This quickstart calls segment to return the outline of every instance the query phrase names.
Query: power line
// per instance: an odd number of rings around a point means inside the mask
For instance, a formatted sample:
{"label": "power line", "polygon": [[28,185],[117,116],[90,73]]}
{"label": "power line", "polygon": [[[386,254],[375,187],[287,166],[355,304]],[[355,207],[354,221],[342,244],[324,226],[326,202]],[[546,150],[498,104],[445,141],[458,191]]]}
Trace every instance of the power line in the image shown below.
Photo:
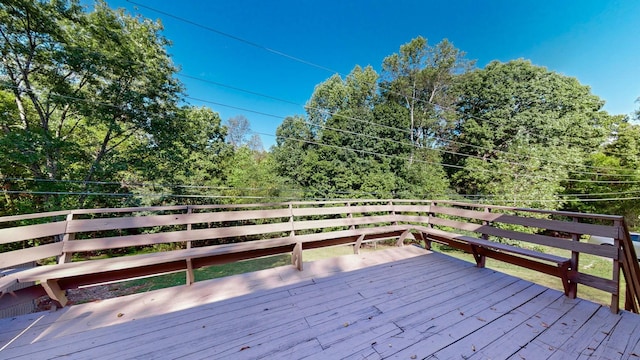
{"label": "power line", "polygon": [[[45,191],[13,190],[0,190],[0,193],[5,194],[38,195],[67,196],[100,196],[136,198],[134,197],[181,198],[225,199],[250,199],[254,200],[275,199],[304,200],[337,200],[342,198],[331,198],[327,197],[323,198],[293,197],[281,196],[262,196],[240,195],[197,195],[162,193],[116,193],[94,192]],[[625,197],[609,198],[587,199],[572,199],[560,194],[556,194],[562,199],[517,199],[516,202],[544,202],[548,203],[571,202],[604,202],[617,201],[640,200],[640,197]],[[505,199],[494,199],[490,202],[497,203],[513,203],[513,200]],[[374,195],[379,193],[362,192],[360,193],[355,192],[354,194],[361,195]],[[472,197],[455,194],[451,194],[457,197],[461,198]],[[328,191],[327,194],[340,194],[340,192]],[[483,196],[478,196],[474,195],[474,197],[486,198]]]}
{"label": "power line", "polygon": [[81,192],[59,191],[40,191],[18,190],[1,190],[0,193],[7,194],[38,195],[49,195],[80,196],[95,196],[118,197],[157,197],[180,198],[205,198],[236,199],[242,198],[243,199],[287,199],[291,197],[261,196],[233,195],[194,195],[182,194],[160,193],[117,193],[95,192]]}
{"label": "power line", "polygon": [[[245,108],[230,105],[213,101],[189,97],[185,97],[187,98],[205,103],[217,105],[251,113],[259,114],[265,116],[281,119],[286,119],[285,116],[276,115]],[[315,145],[335,147],[353,151],[375,155],[398,158],[398,156],[372,152],[364,150],[357,150],[346,147],[342,147],[326,144],[319,142],[298,139],[288,138],[289,139],[304,141]],[[617,181],[597,180],[575,179],[567,179],[563,181],[574,182],[603,183],[615,184],[628,183],[640,183],[640,180],[636,181]],[[608,174],[577,171],[570,171],[577,174],[589,175],[624,177],[637,177],[637,175],[621,174]],[[440,165],[444,167],[463,169],[467,170],[467,167],[458,165],[448,164],[437,162],[428,162],[426,163]],[[469,157],[482,158],[474,155],[452,152],[446,150],[430,149]],[[359,136],[367,136],[367,135],[334,128],[329,129]],[[504,160],[497,160],[512,165],[517,165],[526,166],[526,164]],[[273,137],[280,137],[276,135],[258,132],[253,131],[254,135],[255,134]],[[548,180],[555,180],[547,177],[531,176],[523,176],[529,178],[536,178]],[[370,138],[387,141],[393,141],[393,140],[372,136]],[[303,121],[308,125],[326,128],[322,125],[311,124],[306,121]],[[495,171],[484,169],[480,171],[496,173]],[[508,174],[510,173],[496,172],[500,174]],[[542,158],[537,158],[541,160],[547,160]],[[416,146],[405,143],[409,146]],[[553,160],[548,162],[555,163]],[[621,170],[615,169],[611,168],[611,170]],[[478,169],[473,170],[478,172]],[[511,153],[503,152],[509,154]]]}
{"label": "power line", "polygon": [[[291,138],[287,138],[293,140],[302,141],[320,146],[324,146],[378,156],[401,159],[405,161],[409,159],[401,156],[379,153],[366,150],[361,150],[322,143],[322,142]],[[186,98],[202,102],[235,109],[247,112],[259,114],[265,116],[281,119],[285,119],[286,117],[267,113],[208,100],[201,99],[190,97]],[[631,184],[640,183],[640,181],[608,180],[567,179],[560,180],[569,182],[590,183],[617,184]],[[413,161],[446,167],[467,170],[467,167],[459,165],[447,164],[438,162],[428,161],[417,159],[413,159]],[[90,103],[95,101],[86,99],[61,95],[54,93],[49,93],[48,96],[60,96],[68,99]],[[542,176],[528,175],[524,175],[521,177],[536,179],[557,181],[557,179]],[[475,171],[487,172],[504,175],[510,175],[512,173],[492,171],[488,169],[472,169]],[[257,134],[272,137],[279,137],[276,135],[257,132],[253,132]],[[120,108],[116,105],[105,103],[100,103],[100,104],[116,108]],[[620,176],[596,173],[596,175],[603,176]],[[527,165],[520,163],[510,163],[514,165]],[[472,156],[467,153],[466,156]],[[140,112],[148,112],[144,110]],[[362,135],[358,133],[359,137]]]}
{"label": "power line", "polygon": [[[248,45],[306,65],[318,68],[332,73],[336,73],[342,76],[348,76],[340,72],[318,64],[271,48],[246,39],[182,17],[148,6],[130,0],[126,0],[130,3],[164,15],[189,24]],[[259,96],[299,106],[306,106],[298,103],[236,87],[195,77],[184,73],[178,73],[178,75],[184,77],[201,81]],[[489,150],[506,154],[515,155],[505,151],[488,149],[488,148],[437,137],[434,138],[444,142],[453,143],[480,149]],[[411,96],[410,98],[419,102],[423,102],[446,110],[457,112],[456,109],[436,103],[431,103],[417,97]],[[490,120],[472,115],[466,113],[466,117],[491,123],[498,124]],[[331,116],[341,116],[353,120],[366,122],[365,120],[349,117],[328,112]],[[617,169],[598,167],[581,164],[579,166],[597,169],[602,169],[615,170]],[[548,161],[550,160],[530,156],[532,155],[516,155],[519,157],[525,156],[525,157]],[[566,163],[555,161],[551,162],[567,166],[577,166],[574,164]],[[409,130],[385,126],[386,127],[392,129],[409,133]],[[468,156],[477,156],[475,155],[460,153],[453,153],[457,155]],[[583,174],[594,175],[600,175],[597,173],[593,173],[579,172]],[[389,92],[398,95],[405,96],[399,93],[389,90]],[[253,113],[271,116],[260,112],[252,111]],[[377,126],[384,126],[380,124],[368,122]],[[138,62],[130,61],[131,64],[141,64]],[[621,174],[619,176],[635,176]],[[496,159],[496,161],[507,161],[500,159]],[[312,109],[321,110],[325,110],[311,107]],[[226,105],[233,109],[235,107]],[[617,154],[625,155],[622,152]],[[447,151],[445,150],[439,149],[439,151]]]}
{"label": "power line", "polygon": [[[318,64],[268,47],[238,36],[214,28],[158,9],[153,7],[141,4],[131,0],[126,1],[130,3],[160,14],[167,16],[186,23],[203,29],[248,45],[283,57],[300,63],[342,76],[348,76],[345,74],[340,72]],[[458,111],[447,106],[429,102],[414,96],[408,96],[413,100],[431,105],[452,111]],[[500,125],[488,119],[466,114],[466,117],[491,123],[498,125]],[[389,90],[389,92],[397,95],[406,96],[395,91]],[[573,164],[562,163],[566,165],[572,166]],[[449,141],[447,138],[445,141]]]}
{"label": "power line", "polygon": [[[341,114],[328,111],[327,110],[302,104],[276,97],[240,88],[225,84],[187,75],[183,75],[188,78],[254,95],[315,110],[321,111],[329,115],[355,121],[404,133],[409,133],[409,130],[394,127]],[[551,160],[536,156],[521,154],[514,154],[508,151],[489,149],[489,148],[456,141],[436,136],[432,137],[440,141],[474,148],[482,150],[488,150],[521,158],[527,158],[546,161],[552,163],[567,166],[573,166],[605,170],[617,171],[621,169],[592,166],[583,164],[577,165],[555,160]],[[333,128],[324,125],[314,124],[306,121],[304,122],[311,126],[324,128],[345,133],[350,133],[357,136],[365,136],[385,141],[390,141],[412,147],[419,148],[418,145],[410,142],[403,143],[389,139],[377,137],[373,137],[369,135],[352,132],[346,130]],[[197,101],[203,102],[258,114],[270,117],[283,118],[282,116],[274,115],[243,108],[228,105],[216,102],[204,100],[187,96],[187,98]],[[474,155],[443,149],[438,147],[432,149],[438,151],[455,155],[483,159],[478,155]],[[589,172],[574,170],[573,173],[587,175],[610,175],[596,172]],[[503,159],[492,159],[492,161],[503,162],[510,164],[523,164]],[[623,177],[635,177],[638,175],[620,174],[614,176]]]}
{"label": "power line", "polygon": [[[245,42],[250,45],[259,47],[263,49],[289,58],[294,60],[299,61],[308,65],[314,65],[318,67],[323,68],[327,70],[332,71],[332,70],[320,66],[286,54],[268,48],[255,43]],[[327,146],[335,148],[348,150],[363,153],[367,153],[372,155],[383,156],[390,156],[406,160],[405,158],[381,153],[371,152],[364,150],[353,149],[346,147],[335,146],[318,142],[312,142],[315,144],[321,146]],[[319,127],[335,131],[340,131],[356,136],[365,136],[376,139],[387,141],[392,141],[394,140],[377,137],[368,136],[368,135],[355,132],[350,132],[345,130],[328,127],[324,126]],[[209,102],[219,105],[242,110],[273,117],[280,118],[284,117],[279,116],[256,111],[254,110],[250,110],[214,102]],[[582,180],[581,182],[610,183],[636,183],[635,181],[631,181],[625,182],[617,181],[613,182],[609,181],[600,181]],[[618,175],[603,174],[597,173],[590,173],[580,172],[583,174],[589,174],[607,176],[636,176],[634,175],[626,175],[622,174]],[[456,167],[460,168],[464,168],[466,167],[454,166],[450,165],[436,162],[427,162],[423,161],[423,162],[433,164],[438,164],[444,166]],[[103,103],[96,101],[91,101],[94,103],[109,106],[116,108],[122,108],[112,104]],[[478,156],[467,154],[459,153],[455,153],[451,152],[451,153],[463,156],[472,157],[476,157]],[[241,39],[236,37],[232,35],[225,33],[220,33],[226,35],[224,36],[229,36],[237,40]],[[282,100],[271,96],[263,95],[275,100]],[[511,164],[524,165],[520,163],[508,162],[507,163]],[[61,97],[65,97],[71,99],[75,99],[67,96],[61,95],[57,95]],[[531,177],[534,178],[549,179],[544,177]],[[441,107],[446,109],[446,107],[436,104],[432,104]],[[87,101],[86,99],[76,98],[78,100]],[[389,127],[398,130],[408,132],[405,130]],[[504,153],[516,156],[515,155],[504,151]],[[369,123],[377,125],[381,125],[372,122],[368,122]],[[269,134],[262,134],[264,135],[273,136],[275,135]],[[257,95],[260,93],[251,92],[255,95]],[[485,121],[489,121],[486,119],[477,118]],[[230,87],[238,90],[241,88]],[[361,121],[366,122],[366,120],[356,119]],[[193,99],[199,101],[204,101],[199,99]],[[335,116],[340,116],[337,114],[331,114]],[[443,141],[449,141],[451,140],[443,139]],[[576,179],[565,180],[567,181],[571,181]],[[144,8],[146,6],[140,5]],[[171,15],[166,13],[165,13],[165,15]],[[401,142],[394,141],[394,142],[401,143]],[[296,103],[290,102],[288,102],[294,104]],[[572,165],[571,163],[566,165]],[[593,201],[598,201],[597,199]],[[187,21],[189,20],[183,19]],[[192,23],[196,25],[198,24]]]}
{"label": "power line", "polygon": [[[342,114],[332,113],[323,109],[307,106],[287,100],[240,88],[229,85],[211,81],[181,73],[178,75],[212,84],[279,101],[321,111],[333,116],[339,117],[402,132],[409,133],[409,130],[397,128],[353,117],[346,116]],[[554,160],[546,159],[529,155],[514,154],[507,151],[495,150],[483,147],[434,136],[433,138],[443,142],[452,143],[479,149],[487,150],[520,157],[536,159],[567,166],[577,166],[596,169],[617,171],[620,169],[598,167],[581,164],[577,165]],[[285,117],[253,110],[187,96],[185,97],[196,101],[204,102],[270,117],[281,119]],[[61,98],[89,102],[119,109],[123,107],[94,100],[89,100],[65,95],[48,93]],[[634,177],[637,175],[621,174],[614,175],[574,170],[573,173],[587,175],[627,177]],[[431,149],[438,151],[455,155],[467,157],[481,158],[480,156],[446,150],[438,147]],[[352,134],[358,136],[365,136],[370,137],[369,135],[357,133],[335,128],[328,128],[335,131],[339,131]],[[503,162],[515,165],[523,165],[522,163],[501,159],[492,159],[493,162]],[[408,146],[419,148],[417,144],[407,143]],[[380,140],[387,141],[393,141],[393,140],[374,137]],[[443,108],[448,107],[434,103],[433,105]],[[312,126],[316,126],[323,127],[321,125],[306,123]],[[19,88],[22,91],[32,91],[32,89],[27,90]],[[484,121],[485,119],[470,116]]]}
{"label": "power line", "polygon": [[[176,16],[144,5],[129,1],[134,4],[144,7],[150,10],[159,12],[167,16],[174,17],[180,20],[205,29],[231,38],[249,45],[257,47],[264,50],[270,51],[274,53],[308,65],[312,65],[326,70],[333,71],[329,69],[299,58],[291,56],[282,52],[271,49],[267,47],[227,33],[197,23],[184,18],[176,17]],[[241,108],[216,102],[199,99],[190,97],[194,100],[228,107],[240,110],[277,118],[283,118],[283,117],[253,110]],[[230,88],[243,91],[281,101],[284,100],[270,96],[249,91],[235,87],[224,85]],[[57,94],[59,96],[79,100],[86,101],[86,99],[76,98],[66,96]],[[606,174],[579,172],[583,174],[596,175],[601,175],[608,176]],[[454,154],[471,157],[475,155],[450,152]],[[120,108],[117,105],[95,102],[100,104]],[[355,118],[350,118],[352,119],[378,125],[378,124]],[[364,134],[352,132],[347,132],[354,135],[361,136]],[[507,162],[511,164],[523,165],[521,163]],[[432,105],[445,108],[447,107],[437,104]],[[448,139],[438,138],[442,141],[451,141]],[[452,167],[452,165],[439,163],[442,165]],[[344,131],[344,130],[332,128],[335,131]],[[623,173],[616,176],[628,176]],[[506,161],[497,158],[496,161]],[[447,152],[446,150],[439,149],[437,150]],[[399,130],[397,128],[389,127],[395,130]],[[192,76],[184,75],[192,78],[196,78]],[[377,137],[377,139],[388,140]],[[414,97],[415,100],[422,100]],[[573,164],[564,164],[568,166]],[[219,82],[215,84],[221,85]],[[285,100],[285,102],[293,103]]]}
{"label": "power line", "polygon": [[[287,117],[235,106],[213,101],[187,96],[185,98],[204,103],[225,107],[269,117],[280,119],[284,119]],[[383,138],[325,126],[326,125],[313,124],[306,121],[304,122],[309,125],[358,136],[363,136],[379,140],[392,142],[408,146],[415,148],[419,148],[416,144],[399,142],[391,139]],[[53,93],[48,93],[49,96],[54,96],[71,100],[87,102],[115,108],[122,109],[122,107],[116,105],[98,101],[64,95]],[[342,117],[351,120],[353,120],[394,130],[407,132],[407,131],[381,124],[353,117],[345,116],[328,112],[329,114]],[[586,175],[606,176],[627,177],[637,177],[637,175],[631,174],[609,174],[579,171],[574,169],[571,173]],[[441,152],[466,157],[470,157],[482,159],[480,156],[457,152],[452,151],[439,148],[430,149]],[[440,140],[481,149],[489,149],[487,148],[437,137],[435,138]],[[527,155],[525,157],[542,160],[567,166],[572,166],[573,164],[565,163]],[[494,162],[503,162],[512,165],[525,165],[523,163],[501,159],[490,159]],[[510,155],[516,155],[506,151],[496,150],[494,151]],[[601,168],[593,167],[599,169],[604,169],[618,171],[621,169],[609,168]],[[33,89],[20,89],[25,92],[36,91]],[[444,166],[453,167],[443,163],[438,163]],[[149,113],[143,110],[142,113]],[[464,169],[466,167],[459,167]]]}
{"label": "power line", "polygon": [[[401,156],[379,153],[366,150],[349,148],[349,147],[326,144],[314,141],[289,137],[279,136],[271,134],[253,131],[253,133],[261,135],[288,139],[315,145],[351,151],[357,153],[365,154],[383,157],[400,159],[405,160],[409,159]],[[525,178],[556,181],[561,181],[581,183],[619,184],[635,184],[640,183],[640,181],[619,181],[597,180],[575,179],[556,179],[544,176],[537,176],[524,174],[520,177]],[[414,162],[423,163],[433,165],[440,165],[444,167],[469,170],[466,166],[448,164],[418,159],[413,159]],[[512,173],[506,172],[493,171],[488,169],[473,169],[473,171],[479,171],[502,175],[512,175]]]}
{"label": "power line", "polygon": [[[115,181],[89,181],[79,180],[57,179],[22,178],[14,177],[2,177],[0,181],[29,182],[40,182],[63,183],[83,185],[87,184],[90,185],[115,185],[125,187],[162,187],[175,188],[198,189],[232,190],[267,190],[271,188],[258,188],[242,187],[220,186],[194,185],[176,184],[154,183],[132,182],[123,181],[119,182]],[[288,189],[292,191],[299,191],[296,189]]]}
{"label": "power line", "polygon": [[240,37],[213,28],[182,17],[153,8],[130,0],[126,1],[135,5],[166,16],[192,25],[217,34],[265,51],[287,58],[291,60],[329,72],[337,73],[339,72],[326,67],[285,53],[262,45]]}
{"label": "power line", "polygon": [[[115,185],[125,187],[139,187],[143,188],[148,187],[159,188],[163,187],[170,188],[174,188],[208,190],[227,190],[231,191],[235,190],[246,191],[272,191],[295,192],[305,191],[302,189],[291,188],[247,187],[219,186],[158,183],[133,182],[99,181],[69,180],[71,179],[46,179],[30,178],[2,177],[0,181],[27,182],[44,182],[61,184],[96,185]],[[584,196],[619,195],[634,194],[639,194],[640,190],[631,190],[633,191],[592,193],[579,193],[555,194],[559,196],[579,197]],[[472,194],[440,194],[450,196],[477,197],[489,198],[498,196],[499,195],[481,194],[474,195]],[[343,194],[362,194],[364,193],[373,195],[382,194],[383,192],[342,191],[341,191],[332,190],[332,193]],[[313,191],[321,191],[318,189],[309,189]],[[428,194],[418,194],[421,195],[430,195]]]}

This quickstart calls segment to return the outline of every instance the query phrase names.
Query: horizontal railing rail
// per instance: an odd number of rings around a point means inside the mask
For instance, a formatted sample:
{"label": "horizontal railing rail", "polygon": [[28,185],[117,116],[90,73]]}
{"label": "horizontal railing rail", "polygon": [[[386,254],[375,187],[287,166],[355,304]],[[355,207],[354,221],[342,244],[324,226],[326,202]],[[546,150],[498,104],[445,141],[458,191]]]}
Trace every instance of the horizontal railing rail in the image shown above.
{"label": "horizontal railing rail", "polygon": [[[198,267],[291,252],[293,264],[302,270],[302,252],[306,249],[345,244],[353,245],[356,253],[364,242],[393,239],[400,245],[409,237],[424,240],[427,247],[435,240],[473,254],[479,266],[484,266],[484,257],[490,257],[560,277],[567,296],[576,296],[579,283],[611,293],[611,310],[617,312],[620,300],[620,273],[626,279],[624,308],[636,312],[640,309],[640,277],[636,255],[623,218],[617,216],[541,210],[446,201],[410,200],[352,200],[260,204],[175,206],[99,209],[83,209],[0,217],[0,270],[35,261],[42,265],[32,269],[15,271],[0,279],[0,307],[20,295],[6,290],[15,282],[38,281],[43,291],[22,291],[30,296],[45,292],[64,306],[64,291],[69,288],[179,271],[185,271],[187,284],[194,282],[193,271]],[[580,271],[580,254],[589,254],[612,260],[611,277],[603,278]],[[612,238],[615,246],[602,246],[583,242],[583,237],[592,235]],[[107,252],[112,258],[92,260],[90,255]],[[544,247],[557,249],[567,255],[544,254]],[[145,254],[129,255],[128,251],[133,248]]]}

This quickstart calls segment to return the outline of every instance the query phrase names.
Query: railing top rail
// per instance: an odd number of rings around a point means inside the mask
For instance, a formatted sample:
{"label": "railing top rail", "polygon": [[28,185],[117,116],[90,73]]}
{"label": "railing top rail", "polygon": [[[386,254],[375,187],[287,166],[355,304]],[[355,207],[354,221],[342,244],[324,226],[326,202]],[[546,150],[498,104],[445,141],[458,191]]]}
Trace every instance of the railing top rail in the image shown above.
{"label": "railing top rail", "polygon": [[397,204],[410,203],[436,203],[440,205],[462,206],[469,207],[494,209],[572,217],[577,217],[587,219],[614,221],[623,219],[623,217],[618,215],[595,214],[564,211],[555,211],[538,209],[482,204],[476,203],[445,200],[403,199],[345,199],[343,200],[312,201],[277,202],[273,203],[233,204],[197,205],[154,206],[146,207],[110,208],[88,209],[75,209],[41,213],[35,213],[0,217],[0,223],[44,218],[60,216],[65,216],[69,214],[80,215],[118,213],[154,212],[167,211],[185,211],[189,208],[195,210],[220,209],[234,209],[247,208],[301,206],[335,205],[351,203],[376,203],[380,204],[392,202]]}
{"label": "railing top rail", "polygon": [[15,215],[0,217],[0,223],[28,220],[43,218],[62,216],[66,216],[72,212],[72,210],[64,210],[60,211],[49,212],[39,213],[34,213],[18,215]]}
{"label": "railing top rail", "polygon": [[432,201],[441,204],[447,204],[457,206],[465,206],[481,208],[499,209],[501,210],[525,212],[545,214],[556,215],[570,217],[576,217],[592,219],[607,220],[613,221],[622,219],[625,217],[618,215],[597,214],[576,212],[564,211],[549,210],[528,208],[514,207],[473,203],[454,201],[436,201]]}
{"label": "railing top rail", "polygon": [[[267,234],[269,238],[292,235],[310,236],[312,229],[338,231],[356,230],[356,226],[368,229],[370,224],[377,224],[394,234],[399,230],[391,226],[415,226],[432,229],[434,225],[478,233],[485,237],[493,236],[523,241],[536,245],[548,246],[570,251],[574,254],[586,253],[621,261],[624,266],[625,277],[631,278],[635,307],[640,309],[640,281],[637,274],[638,266],[623,216],[532,209],[444,200],[404,199],[337,199],[324,201],[304,201],[240,204],[184,205],[69,210],[0,217],[0,244],[36,239],[41,239],[47,245],[18,250],[30,260],[53,256],[62,251],[65,255],[76,252],[189,241],[195,241]],[[596,244],[567,243],[557,246],[555,237],[502,228],[493,222],[522,226],[570,233],[614,237],[621,248],[601,248]],[[17,263],[11,251],[0,254],[0,262]],[[131,231],[120,232],[111,230],[153,228],[151,233]],[[602,281],[597,288],[605,289],[618,279]],[[585,274],[582,285],[600,280]],[[37,220],[24,222],[24,226],[13,226],[16,221]],[[64,241],[64,245],[50,245],[51,241],[57,242]],[[577,219],[589,219],[601,221],[577,221]],[[620,257],[620,250],[624,251],[624,258]],[[199,224],[193,230],[190,224]],[[572,266],[577,269],[577,259]],[[15,244],[8,249],[17,248]]]}

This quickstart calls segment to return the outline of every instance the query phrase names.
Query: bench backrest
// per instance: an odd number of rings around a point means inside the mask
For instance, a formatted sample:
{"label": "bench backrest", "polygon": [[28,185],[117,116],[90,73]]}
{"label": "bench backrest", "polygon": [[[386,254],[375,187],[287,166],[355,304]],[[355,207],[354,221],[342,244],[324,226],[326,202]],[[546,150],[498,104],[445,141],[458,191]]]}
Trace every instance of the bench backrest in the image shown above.
{"label": "bench backrest", "polygon": [[[571,259],[571,266],[573,273],[572,281],[598,289],[612,294],[612,308],[617,306],[620,283],[619,275],[621,269],[627,281],[627,295],[625,307],[636,312],[640,311],[640,270],[634,248],[623,218],[618,216],[557,211],[550,211],[447,201],[431,202],[430,211],[429,226],[440,229],[506,243],[525,244],[544,253],[546,247],[556,249],[566,257]],[[579,254],[589,254],[612,259],[612,270],[610,276],[603,277],[590,274],[581,268]],[[611,238],[614,246],[604,246],[585,242],[590,235]]]}
{"label": "bench backrest", "polygon": [[312,203],[303,202],[291,203],[239,205],[224,206],[212,205],[114,209],[80,210],[14,217],[0,218],[0,226],[11,226],[0,230],[0,246],[9,251],[0,252],[0,268],[8,268],[22,263],[60,256],[65,263],[71,260],[73,254],[109,251],[134,247],[152,250],[168,250],[189,247],[215,246],[222,244],[272,238],[309,233],[393,224],[396,220],[393,211],[393,205],[387,201],[356,201]]}
{"label": "bench backrest", "polygon": [[[461,232],[492,240],[526,242],[533,246],[552,247],[566,251],[573,262],[573,269],[579,270],[579,253],[586,253],[612,259],[612,277],[605,279],[581,273],[576,278],[580,283],[618,294],[619,281],[618,277],[621,268],[633,293],[640,294],[640,283],[638,265],[623,217],[615,216],[549,211],[443,201],[405,200],[344,200],[339,201],[277,203],[271,204],[174,206],[140,208],[88,209],[5,217],[0,218],[0,269],[45,259],[62,262],[72,261],[72,254],[106,252],[118,253],[118,249],[134,248],[149,251],[161,251],[222,245],[230,243],[386,225],[411,224]],[[586,234],[615,238],[615,246],[608,247],[591,244],[581,241]],[[631,302],[638,308],[637,299]],[[332,241],[326,241],[327,246],[332,245]],[[313,246],[324,246],[322,242]]]}

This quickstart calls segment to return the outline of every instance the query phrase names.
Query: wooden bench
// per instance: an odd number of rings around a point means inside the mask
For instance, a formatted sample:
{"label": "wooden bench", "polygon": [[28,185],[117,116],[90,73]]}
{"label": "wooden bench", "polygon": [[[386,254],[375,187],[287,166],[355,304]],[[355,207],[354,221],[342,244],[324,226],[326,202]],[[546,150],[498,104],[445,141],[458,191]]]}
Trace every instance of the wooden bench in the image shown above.
{"label": "wooden bench", "polygon": [[[187,283],[194,282],[193,270],[201,267],[272,255],[292,253],[292,262],[299,270],[303,269],[302,250],[330,246],[349,244],[354,245],[354,252],[358,253],[361,245],[368,241],[396,239],[399,246],[412,234],[405,226],[392,225],[395,219],[392,215],[368,215],[372,213],[389,212],[390,205],[363,206],[328,206],[321,209],[288,207],[284,209],[226,211],[217,212],[159,215],[98,219],[78,219],[68,218],[58,264],[46,265],[22,271],[0,279],[0,290],[4,291],[15,282],[38,281],[49,297],[62,306],[66,305],[65,289],[180,271],[187,271]],[[187,242],[188,248],[161,252],[104,259],[69,262],[73,253],[137,246]],[[137,234],[76,240],[76,235],[90,232],[145,228],[152,226],[187,226],[183,230],[144,234]],[[190,247],[191,242],[217,240],[241,237],[269,235],[275,233],[289,233],[284,236],[241,242],[198,247]],[[193,229],[192,225],[201,223],[257,222],[275,218],[273,223]],[[325,219],[307,219],[319,216],[330,217]]]}
{"label": "wooden bench", "polygon": [[[427,247],[434,241],[471,253],[479,267],[484,267],[486,256],[559,277],[567,296],[576,297],[578,283],[612,293],[612,311],[618,311],[620,269],[628,279],[625,308],[640,312],[640,271],[623,217],[512,208],[477,204],[412,200],[347,200],[328,202],[304,202],[268,204],[192,206],[78,210],[0,218],[0,244],[21,244],[41,239],[42,245],[0,253],[0,268],[9,268],[18,264],[56,257],[57,263],[20,271],[0,278],[0,292],[5,293],[13,283],[38,281],[40,285],[0,296],[0,308],[16,297],[47,294],[61,305],[66,305],[65,289],[181,271],[186,272],[186,284],[194,282],[194,270],[201,267],[272,255],[290,253],[292,264],[302,271],[304,250],[337,245],[352,245],[355,253],[366,242],[394,239],[399,246],[412,237],[424,240]],[[579,271],[578,261],[580,252],[612,259],[612,278],[602,278]],[[150,249],[156,252],[95,260],[72,261],[74,254],[114,251],[131,247]],[[604,247],[579,241],[583,234],[606,236],[616,239],[613,247]],[[557,256],[540,251],[535,247],[550,247],[567,251],[567,256]],[[562,239],[540,233],[540,228],[569,234],[570,239]],[[505,244],[505,238],[534,246],[529,248]],[[12,224],[31,220],[35,223],[18,226]]]}
{"label": "wooden bench", "polygon": [[[428,215],[428,225],[414,225],[425,241],[427,247],[434,241],[471,253],[478,266],[484,266],[486,257],[492,258],[558,277],[561,281],[566,295],[570,297],[576,297],[578,284],[586,285],[612,294],[612,311],[618,311],[619,273],[622,265],[626,277],[633,278],[638,276],[630,267],[637,267],[637,261],[631,261],[631,255],[623,257],[618,249],[621,247],[630,251],[632,247],[631,243],[623,244],[628,238],[628,232],[623,228],[624,221],[620,216],[615,216],[539,210],[446,201],[431,203]],[[579,256],[582,253],[594,255],[612,259],[612,278],[603,278],[579,271]],[[584,234],[610,237],[615,240],[615,246],[605,247],[580,241]],[[565,252],[567,256],[557,256],[538,250],[547,247]],[[564,234],[563,238],[540,233],[543,231]],[[506,245],[505,240],[517,242],[519,246]],[[534,249],[525,248],[519,245],[529,246]]]}
{"label": "wooden bench", "polygon": [[[564,289],[565,295],[571,296],[571,289],[572,279],[576,273],[571,269],[571,259],[497,242],[479,238],[467,236],[431,228],[423,228],[419,230],[430,240],[440,242],[455,248],[470,252],[473,256],[478,267],[485,267],[486,256],[516,265],[535,270],[560,278]],[[530,259],[535,259],[545,261],[543,262],[535,261]],[[546,263],[556,264],[554,266]]]}

